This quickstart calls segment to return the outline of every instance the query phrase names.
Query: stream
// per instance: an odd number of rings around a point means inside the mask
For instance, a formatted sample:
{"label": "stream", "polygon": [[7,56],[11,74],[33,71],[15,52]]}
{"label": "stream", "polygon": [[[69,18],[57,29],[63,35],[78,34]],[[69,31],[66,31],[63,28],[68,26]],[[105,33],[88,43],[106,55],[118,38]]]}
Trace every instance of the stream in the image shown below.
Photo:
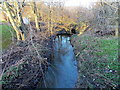
{"label": "stream", "polygon": [[45,75],[45,85],[41,84],[43,85],[42,88],[46,87],[49,88],[74,88],[77,81],[78,75],[77,67],[77,63],[74,55],[73,48],[70,42],[70,37],[68,36],[63,35],[65,36],[58,35],[60,36],[57,36],[54,42],[55,42],[54,45],[54,59],[48,69]]}

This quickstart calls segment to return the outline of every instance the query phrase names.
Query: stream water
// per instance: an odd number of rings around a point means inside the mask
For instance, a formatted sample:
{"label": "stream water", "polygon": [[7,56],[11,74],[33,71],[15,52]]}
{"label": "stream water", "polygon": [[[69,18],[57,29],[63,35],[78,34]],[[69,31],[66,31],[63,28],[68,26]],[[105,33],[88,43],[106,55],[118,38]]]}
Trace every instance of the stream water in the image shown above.
{"label": "stream water", "polygon": [[41,87],[45,87],[46,86],[48,88],[74,88],[75,86],[76,81],[77,83],[78,71],[77,73],[77,68],[76,63],[77,65],[75,58],[72,45],[71,45],[70,41],[70,37],[68,36],[58,36],[58,38],[57,36],[55,40],[54,51],[54,58],[53,63],[52,61],[50,68],[49,66],[48,70],[45,75],[46,75],[45,78],[45,85]]}

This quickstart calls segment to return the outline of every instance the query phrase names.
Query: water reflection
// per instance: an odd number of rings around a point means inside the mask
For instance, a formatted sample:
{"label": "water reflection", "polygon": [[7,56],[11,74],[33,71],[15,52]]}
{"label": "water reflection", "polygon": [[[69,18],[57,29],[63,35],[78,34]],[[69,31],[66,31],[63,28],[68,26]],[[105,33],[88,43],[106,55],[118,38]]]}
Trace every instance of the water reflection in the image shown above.
{"label": "water reflection", "polygon": [[70,37],[64,36],[58,36],[55,40],[54,55],[54,61],[52,62],[52,66],[50,67],[49,68],[47,72],[46,73],[45,79],[46,83],[46,86],[49,88],[74,88],[75,84],[77,80],[77,75],[78,75],[77,71],[76,62],[73,51],[72,45],[70,43]]}

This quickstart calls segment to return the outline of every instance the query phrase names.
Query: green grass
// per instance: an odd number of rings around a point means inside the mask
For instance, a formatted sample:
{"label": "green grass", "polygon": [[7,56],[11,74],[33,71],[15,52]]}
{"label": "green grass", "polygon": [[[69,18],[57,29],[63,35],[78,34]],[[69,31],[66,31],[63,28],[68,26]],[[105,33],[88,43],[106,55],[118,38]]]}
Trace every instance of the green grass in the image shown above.
{"label": "green grass", "polygon": [[[9,25],[0,25],[0,37],[2,37],[0,39],[1,42],[0,42],[0,45],[2,45],[2,49],[5,49],[8,48],[12,41],[12,33],[13,33],[14,36],[14,31],[13,28],[10,26]],[[11,32],[13,32],[11,33]]]}
{"label": "green grass", "polygon": [[[104,77],[105,77],[113,81],[113,84],[117,84],[115,83],[119,82],[119,78],[118,73],[114,73],[117,72],[119,72],[119,70],[118,66],[120,65],[118,61],[118,39],[114,38],[109,38],[111,39],[99,39],[99,47],[95,48],[98,50],[98,49],[102,51],[100,52],[96,52],[96,54],[97,56],[106,58],[106,59],[105,63],[101,63],[97,66],[103,69],[104,71],[106,67],[107,70],[110,70],[106,73],[103,73]],[[109,71],[112,70],[111,72]]]}
{"label": "green grass", "polygon": [[118,59],[118,39],[112,38],[114,39],[103,40],[105,39],[100,39],[99,42],[100,43],[99,47],[96,48],[102,50],[102,52],[96,52],[97,55],[102,57],[105,56],[106,56],[106,57],[108,61],[108,65],[106,65],[110,67],[108,67],[109,69],[118,70],[118,64],[119,66]]}
{"label": "green grass", "polygon": [[[84,75],[91,77],[91,75],[95,75],[94,77],[94,78],[98,78],[93,82],[96,82],[106,86],[109,83],[110,83],[109,85],[113,87],[117,86],[118,85],[120,81],[119,80],[119,73],[118,75],[119,70],[118,66],[120,65],[118,61],[118,39],[112,36],[108,37],[97,37],[86,35],[82,35],[80,36],[76,36],[78,37],[75,36],[72,38],[76,41],[72,44],[74,45],[76,50],[78,51],[76,52],[80,52],[79,56],[76,57],[78,58],[76,59],[81,60],[81,58],[82,56],[82,60],[85,60],[83,61],[81,61],[81,66],[79,67],[81,72],[83,72]],[[98,75],[96,76],[95,74],[97,73]],[[105,84],[106,82],[106,85]]]}

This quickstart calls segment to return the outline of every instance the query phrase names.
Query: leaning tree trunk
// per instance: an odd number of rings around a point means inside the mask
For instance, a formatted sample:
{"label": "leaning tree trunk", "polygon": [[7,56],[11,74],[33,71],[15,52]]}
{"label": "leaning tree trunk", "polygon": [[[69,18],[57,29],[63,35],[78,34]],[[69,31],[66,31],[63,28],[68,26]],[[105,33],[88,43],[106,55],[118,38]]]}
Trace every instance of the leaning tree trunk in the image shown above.
{"label": "leaning tree trunk", "polygon": [[11,13],[7,2],[4,2],[4,5],[6,9],[6,12],[13,27],[16,33],[17,39],[17,40],[21,40],[21,32],[15,23],[15,22]]}
{"label": "leaning tree trunk", "polygon": [[20,4],[17,0],[16,4],[17,8],[17,13],[19,25],[21,28],[20,28],[22,32],[21,34],[22,40],[25,40],[25,33],[26,29],[25,25],[23,21],[21,11]]}

